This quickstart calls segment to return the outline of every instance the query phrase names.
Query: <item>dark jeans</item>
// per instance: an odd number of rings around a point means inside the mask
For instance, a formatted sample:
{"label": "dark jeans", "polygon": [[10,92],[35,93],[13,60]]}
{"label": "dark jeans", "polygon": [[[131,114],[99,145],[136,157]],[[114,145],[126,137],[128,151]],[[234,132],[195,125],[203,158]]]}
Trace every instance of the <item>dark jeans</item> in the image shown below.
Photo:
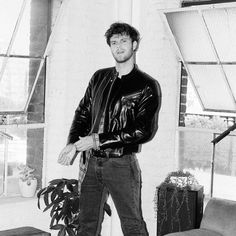
{"label": "dark jeans", "polygon": [[148,234],[145,223],[142,216],[141,203],[141,174],[137,158],[134,154],[131,155],[126,155],[121,158],[110,158],[110,159],[91,156],[89,163],[87,172],[81,188],[80,217],[80,227],[78,236],[99,236],[101,231],[101,226],[104,215],[104,204],[107,199],[109,193],[112,198],[116,208],[121,222],[121,226],[124,236],[148,236]]}

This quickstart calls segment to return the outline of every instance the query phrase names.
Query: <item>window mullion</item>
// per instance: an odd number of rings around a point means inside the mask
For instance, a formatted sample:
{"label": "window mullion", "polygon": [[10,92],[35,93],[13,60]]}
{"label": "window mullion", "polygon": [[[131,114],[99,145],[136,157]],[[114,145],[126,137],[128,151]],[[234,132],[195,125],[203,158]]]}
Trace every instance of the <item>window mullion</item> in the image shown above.
{"label": "window mullion", "polygon": [[40,59],[44,59],[41,57],[30,56],[22,55],[15,55],[17,54],[12,55],[0,54],[0,57],[14,58],[18,58],[31,59],[37,59],[35,60]]}
{"label": "window mullion", "polygon": [[13,136],[11,136],[11,135],[0,130],[0,136],[2,136],[6,139],[8,139],[13,140]]}
{"label": "window mullion", "polygon": [[[194,61],[185,61],[186,64],[195,65],[218,65],[218,64],[217,62],[207,61],[196,62]],[[219,64],[224,65],[236,65],[236,62],[234,61],[230,62],[222,62]]]}
{"label": "window mullion", "polygon": [[7,49],[6,56],[6,58],[5,56],[2,63],[2,67],[0,73],[0,83],[1,81],[3,76],[8,60],[12,47],[13,44],[15,40],[20,24],[20,23],[22,19],[25,8],[27,1],[28,0],[24,0],[24,3],[23,1],[22,6],[16,23],[12,36]]}

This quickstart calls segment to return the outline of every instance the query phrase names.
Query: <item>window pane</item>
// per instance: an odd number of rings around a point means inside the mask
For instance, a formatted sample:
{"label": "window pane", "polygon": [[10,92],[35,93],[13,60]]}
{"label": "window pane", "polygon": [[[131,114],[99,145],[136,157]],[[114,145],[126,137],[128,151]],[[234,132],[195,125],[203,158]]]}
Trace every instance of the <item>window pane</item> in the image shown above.
{"label": "window pane", "polygon": [[5,54],[7,49],[17,20],[21,7],[23,0],[17,0],[19,1],[13,0],[0,0],[0,27],[1,31],[0,44],[0,53]]}
{"label": "window pane", "polygon": [[43,56],[44,51],[46,47],[48,34],[48,27],[49,17],[48,10],[49,12],[48,0],[39,1],[37,0],[27,1],[26,9],[25,9],[23,17],[17,34],[14,42],[11,54],[37,56]]}
{"label": "window pane", "polygon": [[235,77],[236,73],[236,65],[224,65],[223,67],[225,72],[231,88],[232,88],[233,93],[235,98],[236,98],[236,81]]}
{"label": "window pane", "polygon": [[38,68],[39,68],[40,60],[27,59],[19,58],[9,58],[1,83],[0,90],[0,111],[21,111],[23,110],[29,94],[32,84],[28,81],[34,81]]}
{"label": "window pane", "polygon": [[215,56],[208,37],[205,29],[201,19],[197,11],[188,11],[186,12],[176,12],[166,13],[167,20],[177,43],[183,56],[185,61],[217,61]]}
{"label": "window pane", "polygon": [[215,45],[218,54],[221,61],[228,61],[228,62],[232,61],[236,61],[236,23],[235,25],[236,19],[236,8],[226,8],[222,9],[217,9],[205,10],[203,13],[213,41]]}
{"label": "window pane", "polygon": [[30,1],[27,1],[23,15],[22,19],[21,20],[15,40],[12,47],[11,54],[29,55],[29,51],[30,37],[29,38],[30,32]]}
{"label": "window pane", "polygon": [[211,110],[222,111],[235,111],[235,105],[232,98],[231,99],[230,94],[223,77],[223,73],[218,65],[187,65],[188,69],[194,82],[196,88],[200,96],[203,103],[205,109]]}
{"label": "window pane", "polygon": [[8,150],[8,164],[7,185],[7,195],[19,194],[20,193],[18,183],[18,179],[19,171],[17,168],[18,165],[27,163],[26,162],[26,152],[27,148],[26,135],[26,130],[17,129],[15,130],[8,130],[9,133],[13,136],[13,140],[9,141]]}
{"label": "window pane", "polygon": [[7,133],[13,136],[13,140],[9,140],[8,151],[8,163],[7,186],[7,195],[10,196],[19,194],[19,188],[18,184],[19,172],[17,166],[21,164],[26,164],[35,170],[34,174],[36,175],[38,182],[38,186],[41,186],[42,171],[43,161],[43,139],[44,133],[43,128],[33,129],[29,129],[21,127],[22,128],[8,128]]}
{"label": "window pane", "polygon": [[5,125],[18,124],[16,125],[23,124],[27,124],[27,114],[25,113],[13,114],[15,113],[11,114],[7,114],[7,116],[5,113],[1,113],[0,116],[0,125]]}
{"label": "window pane", "polygon": [[[211,173],[211,163],[213,152],[212,154],[213,147],[211,141],[213,138],[213,132],[190,130],[186,130],[184,131],[179,131],[179,169],[182,169],[188,171],[194,175],[198,181],[200,185],[203,185],[205,194],[210,195]],[[236,191],[235,193],[236,185],[236,136],[231,135],[226,137],[222,140],[216,145],[215,154],[215,166],[214,170],[213,193],[213,197],[217,197],[235,200],[236,198]]]}
{"label": "window pane", "polygon": [[194,175],[198,181],[200,185],[204,185],[204,192],[208,195],[210,192],[211,163],[212,153],[212,146],[211,141],[213,137],[212,133],[208,132],[203,132],[192,130],[187,130],[183,131],[179,131],[179,169],[182,169],[188,171]]}
{"label": "window pane", "polygon": [[4,174],[4,136],[3,138],[0,134],[0,195],[3,194],[3,190],[4,190],[3,186]]}
{"label": "window pane", "polygon": [[213,187],[213,196],[216,197],[224,198],[229,199],[236,200],[236,190],[235,192],[236,186],[236,136],[227,136],[216,145],[215,164],[214,184]]}

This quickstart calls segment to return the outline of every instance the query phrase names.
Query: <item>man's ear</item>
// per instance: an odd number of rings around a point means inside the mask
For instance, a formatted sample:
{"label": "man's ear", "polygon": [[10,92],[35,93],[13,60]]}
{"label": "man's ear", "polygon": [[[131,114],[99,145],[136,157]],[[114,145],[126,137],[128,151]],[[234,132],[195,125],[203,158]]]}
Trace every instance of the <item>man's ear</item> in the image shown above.
{"label": "man's ear", "polygon": [[137,41],[133,41],[133,51],[137,51],[138,47],[138,45]]}

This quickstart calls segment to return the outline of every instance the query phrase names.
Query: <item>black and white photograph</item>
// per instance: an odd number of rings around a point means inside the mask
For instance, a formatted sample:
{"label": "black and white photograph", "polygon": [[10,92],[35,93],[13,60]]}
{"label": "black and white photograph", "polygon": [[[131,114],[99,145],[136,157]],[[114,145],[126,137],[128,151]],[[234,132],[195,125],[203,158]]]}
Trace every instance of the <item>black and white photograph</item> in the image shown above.
{"label": "black and white photograph", "polygon": [[236,1],[230,0],[0,0],[0,236],[236,236]]}

